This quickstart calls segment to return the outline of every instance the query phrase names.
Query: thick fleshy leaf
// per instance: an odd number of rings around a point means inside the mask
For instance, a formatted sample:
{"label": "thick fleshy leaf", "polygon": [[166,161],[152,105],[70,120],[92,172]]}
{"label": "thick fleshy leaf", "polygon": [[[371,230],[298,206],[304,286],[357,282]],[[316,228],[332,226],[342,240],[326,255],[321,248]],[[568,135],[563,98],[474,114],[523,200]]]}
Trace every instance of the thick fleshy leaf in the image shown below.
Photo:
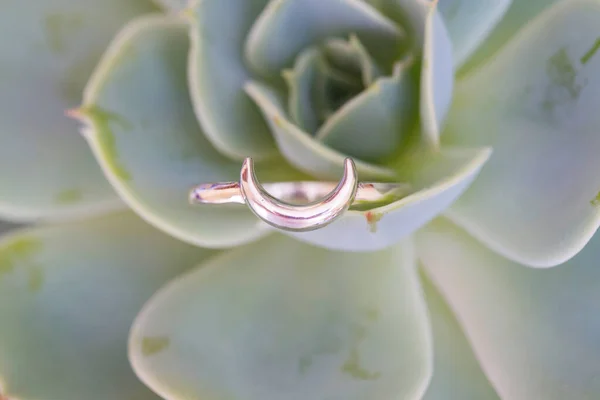
{"label": "thick fleshy leaf", "polygon": [[327,41],[325,45],[310,47],[303,50],[297,58],[293,70],[284,70],[283,75],[288,85],[288,107],[291,120],[298,125],[298,127],[312,135],[316,134],[319,126],[344,104],[363,90],[360,61],[347,42],[332,39]]}
{"label": "thick fleshy leaf", "polygon": [[331,117],[336,111],[353,98],[360,94],[364,89],[359,74],[353,75],[337,69],[326,61],[321,64],[321,73],[316,83],[315,92],[316,96],[315,100],[315,104],[319,117],[321,123],[323,123]]}
{"label": "thick fleshy leaf", "polygon": [[[188,96],[186,77],[186,63],[189,44],[185,25],[174,17],[154,16],[141,18],[128,25],[115,41],[86,89],[84,105],[79,113],[89,126],[87,137],[108,178],[122,197],[137,213],[157,227],[184,241],[209,247],[229,246],[254,239],[265,232],[264,227],[246,207],[230,206],[192,206],[188,204],[188,192],[193,185],[209,182],[238,180],[241,165],[225,158],[212,147],[197,124]],[[281,162],[276,169],[265,167],[267,176],[271,172],[285,178],[286,166]]]}
{"label": "thick fleshy leaf", "polygon": [[[525,26],[532,20],[548,8],[559,1],[568,2],[568,0],[510,0],[510,5],[507,10],[503,10],[504,14],[495,28],[486,40],[478,46],[477,50],[461,70],[461,74],[467,73],[491,58],[518,33]],[[486,2],[479,0],[471,0],[472,3],[482,4]]]}
{"label": "thick fleshy leaf", "polygon": [[[314,46],[303,50],[296,59],[293,69],[284,70],[283,75],[288,85],[288,111],[292,122],[311,135],[315,135],[320,127],[337,109],[363,90],[364,86],[361,82],[363,63],[366,62],[350,42],[339,39],[328,39],[323,46]],[[366,73],[376,73],[370,70]]]}
{"label": "thick fleshy leaf", "polygon": [[190,1],[191,0],[154,0],[154,2],[168,11],[174,11],[176,12],[181,10],[185,8],[186,6]]}
{"label": "thick fleshy leaf", "polygon": [[356,34],[369,50],[372,55],[384,65],[390,65],[397,57],[401,49],[401,44],[404,34],[393,22],[382,15],[369,5],[359,0],[303,0],[299,1],[271,0],[250,31],[245,50],[247,59],[255,70],[267,75],[277,75],[282,69],[291,66],[294,59],[304,48],[318,44],[325,39],[333,37],[345,38],[350,34]]}
{"label": "thick fleshy leaf", "polygon": [[422,284],[425,293],[431,321],[433,334],[434,360],[433,376],[423,400],[496,400],[500,399],[484,373],[474,355],[470,345],[451,310],[437,291],[427,278],[422,276]]}
{"label": "thick fleshy leaf", "polygon": [[444,219],[432,224],[418,234],[418,254],[426,269],[456,314],[463,327],[484,370],[502,399],[545,399],[550,400],[581,399],[591,400],[600,398],[600,382],[597,378],[600,374],[600,325],[598,321],[598,304],[600,300],[600,270],[597,263],[600,258],[600,235],[596,236],[582,252],[564,265],[545,271],[534,270],[512,262],[491,251]]}
{"label": "thick fleshy leaf", "polygon": [[412,189],[412,193],[384,206],[373,205],[372,209],[363,212],[351,211],[332,224],[315,231],[299,233],[286,233],[306,242],[333,249],[347,251],[370,251],[382,249],[395,243],[414,232],[448,207],[469,187],[490,155],[490,149],[461,149],[445,148],[441,152],[433,154],[415,154],[412,159],[404,160],[402,170],[399,174],[399,180],[408,183]]}
{"label": "thick fleshy leaf", "polygon": [[438,0],[363,0],[378,10],[383,15],[395,22],[398,26],[402,26],[406,30],[410,48],[414,52],[418,53],[423,49],[425,34],[425,26],[428,14],[432,7],[434,7]]}
{"label": "thick fleshy leaf", "polygon": [[302,52],[298,57],[295,63],[293,70],[286,70],[283,74],[288,85],[289,93],[288,108],[291,119],[302,130],[312,134],[316,132],[319,125],[319,117],[315,108],[315,87],[321,74],[319,64],[323,62],[322,55],[316,48],[309,48]]}
{"label": "thick fleshy leaf", "polygon": [[[343,172],[343,163],[346,156],[317,141],[311,136],[290,122],[285,114],[283,102],[277,92],[262,84],[251,82],[245,87],[248,94],[262,110],[264,117],[272,130],[279,148],[281,152],[291,164],[305,172],[324,179],[339,179]],[[355,160],[361,179],[390,180],[395,176],[394,170],[369,164],[359,160]]]}
{"label": "thick fleshy leaf", "polygon": [[0,141],[0,216],[16,220],[57,219],[75,217],[121,207],[117,197],[103,177],[85,142],[77,133],[76,124],[64,116],[64,110],[80,104],[82,90],[95,65],[115,32],[128,20],[139,14],[152,10],[154,6],[147,0],[107,0],[100,3],[94,0],[47,0],[40,2],[4,0],[0,17]]}
{"label": "thick fleshy leaf", "polygon": [[360,159],[374,161],[388,158],[396,153],[416,124],[415,115],[415,102],[418,97],[418,89],[415,84],[410,73],[411,64],[397,64],[393,76],[380,78],[369,88],[347,103],[328,119],[316,135],[316,139],[336,150]]}
{"label": "thick fleshy leaf", "polygon": [[439,146],[440,127],[446,116],[451,104],[454,78],[454,73],[452,57],[452,45],[443,21],[437,9],[437,0],[431,3],[426,18],[424,29],[423,57],[421,63],[421,87],[420,106],[421,128],[424,142],[436,150]]}
{"label": "thick fleshy leaf", "polygon": [[353,48],[359,59],[361,68],[361,74],[364,86],[367,87],[374,83],[383,73],[382,70],[356,35],[351,35],[349,41],[350,46]]}
{"label": "thick fleshy leaf", "polygon": [[451,104],[454,76],[452,49],[452,44],[443,19],[437,9],[438,0],[369,0],[367,1],[390,18],[407,29],[410,40],[411,53],[422,59],[420,109],[421,125],[421,133],[425,144],[432,149],[438,149],[439,143],[440,129]]}
{"label": "thick fleshy leaf", "polygon": [[361,61],[353,46],[351,46],[348,40],[336,38],[335,37],[326,40],[321,44],[316,47],[321,49],[328,63],[334,68],[353,76],[360,75],[361,67]]}
{"label": "thick fleshy leaf", "polygon": [[448,215],[454,221],[501,254],[518,262],[539,267],[559,264],[576,254],[594,233],[600,222],[600,208],[597,200],[600,187],[600,134],[600,114],[596,111],[600,105],[600,54],[597,50],[600,21],[600,0],[573,0],[563,2],[548,10],[522,32],[490,62],[457,85],[457,91],[446,134],[449,144],[490,145],[494,148],[494,155],[475,184],[457,203]]}
{"label": "thick fleshy leaf", "polygon": [[459,68],[487,37],[502,18],[512,3],[531,4],[529,3],[541,2],[538,0],[442,0],[438,2],[438,8],[442,15],[452,42],[454,64],[456,68]]}
{"label": "thick fleshy leaf", "polygon": [[242,46],[254,21],[266,5],[268,0],[208,0],[195,2],[188,13],[191,18],[191,52],[189,60],[189,80],[191,95],[196,114],[208,138],[216,148],[226,155],[238,159],[250,156],[256,159],[266,158],[276,152],[269,130],[256,107],[243,91],[243,84],[252,78],[244,63]]}
{"label": "thick fleshy leaf", "polygon": [[343,70],[348,68],[350,73],[361,76],[363,85],[366,87],[370,86],[382,73],[381,69],[369,53],[356,35],[350,35],[349,40],[335,39],[327,40],[324,45],[324,51],[328,61],[336,67]]}
{"label": "thick fleshy leaf", "polygon": [[[130,358],[137,375],[150,387],[167,400],[201,399],[225,400],[388,399],[420,399],[427,386],[431,371],[431,341],[425,306],[418,284],[411,243],[404,243],[382,252],[359,255],[333,252],[309,246],[278,235],[214,259],[192,273],[182,276],[157,294],[146,306],[135,322],[130,339]],[[162,346],[147,346],[158,342]]]}
{"label": "thick fleshy leaf", "polygon": [[127,336],[134,318],[144,303],[163,283],[214,253],[184,244],[161,233],[131,214],[118,214],[82,223],[36,228],[12,233],[0,240],[0,399],[48,399],[75,400],[122,399],[157,399],[136,377],[127,361]]}

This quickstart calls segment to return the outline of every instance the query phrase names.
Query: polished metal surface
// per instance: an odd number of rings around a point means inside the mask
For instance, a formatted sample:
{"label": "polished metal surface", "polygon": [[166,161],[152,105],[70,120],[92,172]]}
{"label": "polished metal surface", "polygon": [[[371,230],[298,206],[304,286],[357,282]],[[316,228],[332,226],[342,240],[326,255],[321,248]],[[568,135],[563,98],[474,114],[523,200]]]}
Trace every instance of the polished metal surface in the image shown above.
{"label": "polished metal surface", "polygon": [[306,231],[318,229],[332,222],[348,209],[356,194],[358,182],[357,172],[354,162],[349,158],[345,160],[343,177],[335,189],[321,200],[305,205],[294,205],[271,196],[258,182],[254,171],[252,159],[248,158],[243,163],[240,180],[240,189],[249,207],[257,216],[270,225],[291,231]]}
{"label": "polished metal surface", "polygon": [[[301,205],[316,201],[325,196],[335,189],[337,182],[298,181],[296,182],[279,182],[262,184],[263,188],[272,196],[293,204]],[[238,182],[200,184],[191,190],[189,198],[191,204],[246,204]],[[364,202],[375,202],[380,200],[388,194],[399,190],[406,191],[409,185],[396,183],[359,182],[356,195],[353,204]]]}
{"label": "polished metal surface", "polygon": [[380,201],[387,195],[407,186],[396,183],[379,183],[359,182],[355,165],[352,159],[348,158],[344,161],[344,172],[340,182],[281,182],[261,184],[257,180],[251,158],[246,158],[241,169],[239,182],[208,183],[197,186],[190,191],[189,199],[192,204],[226,204],[230,203],[247,204],[254,214],[267,223],[278,228],[293,231],[308,231],[318,229],[331,223],[339,217],[353,204]]}

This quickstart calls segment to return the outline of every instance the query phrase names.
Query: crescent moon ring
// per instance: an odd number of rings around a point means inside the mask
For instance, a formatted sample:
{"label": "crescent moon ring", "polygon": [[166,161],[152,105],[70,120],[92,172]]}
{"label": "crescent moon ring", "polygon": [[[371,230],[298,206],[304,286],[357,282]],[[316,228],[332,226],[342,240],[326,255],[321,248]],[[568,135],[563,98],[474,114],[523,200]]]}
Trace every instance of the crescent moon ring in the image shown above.
{"label": "crescent moon ring", "polygon": [[242,194],[251,210],[261,219],[267,223],[278,228],[298,232],[318,229],[331,223],[349,208],[355,197],[358,185],[357,172],[353,160],[349,158],[345,159],[343,177],[334,190],[319,202],[305,205],[294,205],[273,197],[258,183],[253,166],[252,158],[246,158],[241,169],[240,180],[240,186]]}
{"label": "crescent moon ring", "polygon": [[283,182],[267,183],[263,186],[258,182],[254,169],[254,164],[252,158],[246,158],[243,163],[239,182],[206,183],[196,186],[190,191],[189,200],[191,204],[224,204],[231,203],[246,204],[255,215],[266,223],[279,229],[296,232],[312,231],[330,224],[343,215],[352,205],[362,201],[378,201],[391,193],[406,191],[407,185],[399,183],[373,183],[359,182],[355,162],[350,158],[345,158],[343,175],[339,183],[333,182]]}

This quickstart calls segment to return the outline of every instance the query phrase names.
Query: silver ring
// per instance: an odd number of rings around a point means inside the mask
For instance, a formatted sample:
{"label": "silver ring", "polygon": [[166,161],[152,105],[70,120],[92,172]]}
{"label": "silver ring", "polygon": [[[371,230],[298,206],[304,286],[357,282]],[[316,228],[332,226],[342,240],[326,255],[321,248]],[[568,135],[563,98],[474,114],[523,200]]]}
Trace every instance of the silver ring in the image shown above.
{"label": "silver ring", "polygon": [[256,177],[252,158],[246,158],[243,163],[239,182],[206,183],[196,186],[190,191],[189,200],[191,204],[246,204],[255,215],[270,225],[280,229],[296,232],[316,230],[333,222],[352,206],[381,201],[391,195],[406,191],[407,185],[394,183],[359,182],[356,167],[351,157],[344,160],[344,172],[340,182],[278,182],[261,185]]}

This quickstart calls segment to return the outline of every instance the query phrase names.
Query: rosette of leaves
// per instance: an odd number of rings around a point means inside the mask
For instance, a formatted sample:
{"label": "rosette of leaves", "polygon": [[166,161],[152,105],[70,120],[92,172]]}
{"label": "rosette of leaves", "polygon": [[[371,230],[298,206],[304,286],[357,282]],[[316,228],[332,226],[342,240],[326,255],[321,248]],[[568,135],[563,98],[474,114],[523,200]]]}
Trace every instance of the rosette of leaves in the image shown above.
{"label": "rosette of leaves", "polygon": [[[0,253],[0,400],[168,399],[172,400],[367,399],[593,399],[600,398],[598,320],[600,243],[593,236],[599,224],[600,144],[598,107],[600,103],[600,0],[199,0],[195,1],[93,0],[5,0],[0,25],[0,217],[27,227],[1,226]],[[361,180],[401,183],[380,201],[357,204],[337,222],[321,230],[304,233],[280,232],[256,219],[245,206],[189,206],[186,192],[197,183],[237,180],[243,157],[254,157],[261,182],[339,179],[345,156],[355,159]]]}

